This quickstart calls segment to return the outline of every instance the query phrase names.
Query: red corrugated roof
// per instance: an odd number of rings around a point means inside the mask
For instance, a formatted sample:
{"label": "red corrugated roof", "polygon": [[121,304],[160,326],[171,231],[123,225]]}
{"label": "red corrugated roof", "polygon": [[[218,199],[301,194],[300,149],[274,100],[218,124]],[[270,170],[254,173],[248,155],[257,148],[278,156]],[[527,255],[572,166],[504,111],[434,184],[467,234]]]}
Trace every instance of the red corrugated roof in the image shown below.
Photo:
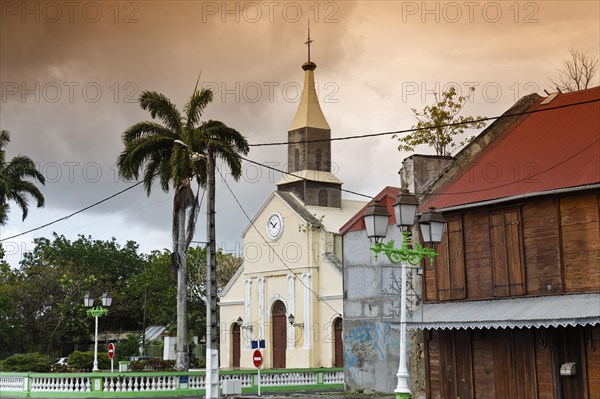
{"label": "red corrugated roof", "polygon": [[398,187],[387,186],[379,193],[345,224],[340,229],[340,234],[343,235],[347,232],[352,231],[358,231],[365,230],[365,226],[363,218],[363,215],[367,207],[371,205],[375,199],[377,200],[387,207],[391,217],[390,216],[389,224],[395,224],[395,217],[393,207],[393,205],[400,191]]}
{"label": "red corrugated roof", "polygon": [[[448,183],[430,196],[426,202],[422,204],[421,210],[431,207],[443,208],[551,190],[600,183],[600,102],[596,101],[591,103],[530,114],[523,116],[519,123],[515,125],[487,146],[470,164],[466,166]],[[539,110],[600,99],[600,86],[592,89],[570,93],[560,94],[547,105],[541,105],[545,98],[540,99],[530,110]]]}

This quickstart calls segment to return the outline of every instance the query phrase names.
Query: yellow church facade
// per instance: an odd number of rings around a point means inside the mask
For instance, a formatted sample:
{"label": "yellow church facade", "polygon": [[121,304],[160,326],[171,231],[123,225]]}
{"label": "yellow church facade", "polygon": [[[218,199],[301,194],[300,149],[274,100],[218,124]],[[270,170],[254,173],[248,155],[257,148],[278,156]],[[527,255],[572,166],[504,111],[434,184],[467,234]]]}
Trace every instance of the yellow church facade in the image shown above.
{"label": "yellow church facade", "polygon": [[264,340],[263,368],[310,368],[343,366],[342,324],[343,292],[342,254],[340,228],[364,206],[366,202],[341,199],[342,183],[331,171],[331,130],[320,107],[315,88],[314,77],[315,64],[309,60],[301,66],[305,73],[303,91],[298,110],[288,131],[288,172],[277,184],[276,190],[270,194],[243,233],[244,251],[244,263],[219,295],[220,333],[220,368],[253,368],[252,341]]}
{"label": "yellow church facade", "polygon": [[[341,341],[342,302],[343,296],[341,259],[341,240],[337,233],[349,214],[355,214],[365,204],[357,201],[343,201],[345,210],[313,206],[302,207],[301,203],[289,193],[273,192],[244,234],[245,256],[243,265],[222,293],[219,304],[221,325],[221,368],[253,368],[251,341],[264,339],[266,344],[263,354],[265,368],[297,368],[342,366],[343,356]],[[282,222],[280,236],[273,241],[267,231],[275,218]],[[304,214],[298,209],[305,209],[314,214]],[[290,324],[289,315],[294,315],[294,323]],[[241,318],[241,327],[236,321]]]}

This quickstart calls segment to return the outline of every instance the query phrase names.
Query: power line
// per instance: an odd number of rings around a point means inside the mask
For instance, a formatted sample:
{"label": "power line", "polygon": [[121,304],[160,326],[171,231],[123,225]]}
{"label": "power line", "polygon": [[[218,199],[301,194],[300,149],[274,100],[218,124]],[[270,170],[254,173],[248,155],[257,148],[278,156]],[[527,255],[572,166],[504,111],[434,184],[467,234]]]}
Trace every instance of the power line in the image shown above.
{"label": "power line", "polygon": [[[0,239],[0,242],[19,237],[26,234],[45,228],[83,212],[103,203],[128,191],[145,182],[142,180],[129,187],[67,215],[42,225],[12,236]],[[553,110],[598,102],[600,99],[596,99],[541,109],[509,114],[505,114],[500,116],[483,118],[469,122],[459,122],[443,125],[432,126],[424,129],[435,129],[439,127],[454,126],[481,121],[487,121],[497,119],[524,115]],[[305,141],[289,142],[250,144],[250,146],[268,146],[290,144],[306,143],[330,141],[336,141],[365,138],[405,133],[412,132],[423,129],[406,129],[393,132],[387,132],[337,138]],[[241,159],[254,164],[307,181],[310,180],[301,176],[272,167],[249,159],[239,155],[236,155]],[[335,189],[370,199],[374,197],[339,187],[332,187]],[[519,182],[518,181],[484,189],[478,191],[485,191],[494,189]],[[465,194],[477,191],[463,192],[432,194],[433,195],[450,195]],[[560,163],[554,165],[548,169],[535,175],[536,176],[554,168],[565,162],[571,158],[568,158]],[[582,150],[571,157],[576,156],[584,150]],[[529,176],[528,179],[534,176]]]}
{"label": "power line", "polygon": [[[253,228],[263,240],[269,248],[287,269],[296,277],[298,277],[298,274],[292,270],[271,245],[256,226],[253,221],[243,207],[235,194],[221,173],[218,167],[215,167],[235,201],[243,213],[250,223]],[[317,299],[325,304],[336,314],[340,315],[340,313],[335,309],[325,300],[318,295],[313,289],[306,285],[302,279],[298,278],[302,285],[315,295]]]}
{"label": "power line", "polygon": [[396,135],[414,132],[422,130],[427,130],[445,127],[450,127],[481,122],[485,122],[505,118],[525,115],[565,108],[587,104],[600,101],[600,98],[596,99],[561,105],[559,106],[520,112],[476,119],[468,122],[456,122],[423,128],[414,128],[388,132],[383,132],[367,134],[324,139],[297,141],[274,142],[268,143],[262,143],[248,144],[252,147],[260,147],[294,144],[316,143],[323,142],[342,141],[383,136],[392,135]]}
{"label": "power line", "polygon": [[[289,172],[255,161],[244,157],[240,155],[238,155],[239,158],[250,163],[275,171],[294,177],[307,181],[311,181],[310,179],[300,176],[291,172]],[[341,188],[342,187],[331,187],[334,189],[344,192],[371,199],[373,198],[373,196],[367,195],[353,191]]]}
{"label": "power line", "polygon": [[0,243],[1,242],[21,236],[41,229],[50,226],[59,222],[65,220],[94,207],[103,203],[128,191],[136,187],[144,182],[144,179],[131,186],[117,192],[103,199],[93,203],[77,211],[71,213],[63,217],[59,218],[47,223],[18,234],[8,237],[0,239]]}

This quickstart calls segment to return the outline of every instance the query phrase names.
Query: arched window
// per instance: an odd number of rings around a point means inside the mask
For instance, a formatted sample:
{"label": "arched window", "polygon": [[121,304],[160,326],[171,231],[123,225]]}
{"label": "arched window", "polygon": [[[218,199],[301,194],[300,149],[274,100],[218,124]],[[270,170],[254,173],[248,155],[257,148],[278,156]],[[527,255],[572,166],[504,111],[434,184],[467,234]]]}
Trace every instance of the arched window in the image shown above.
{"label": "arched window", "polygon": [[294,171],[299,171],[300,169],[300,152],[298,148],[297,147],[294,151]]}
{"label": "arched window", "polygon": [[321,148],[316,150],[316,154],[315,169],[318,171],[322,170],[322,152]]}
{"label": "arched window", "polygon": [[318,195],[318,205],[320,206],[327,207],[328,205],[328,194],[326,190],[324,189],[320,189]]}

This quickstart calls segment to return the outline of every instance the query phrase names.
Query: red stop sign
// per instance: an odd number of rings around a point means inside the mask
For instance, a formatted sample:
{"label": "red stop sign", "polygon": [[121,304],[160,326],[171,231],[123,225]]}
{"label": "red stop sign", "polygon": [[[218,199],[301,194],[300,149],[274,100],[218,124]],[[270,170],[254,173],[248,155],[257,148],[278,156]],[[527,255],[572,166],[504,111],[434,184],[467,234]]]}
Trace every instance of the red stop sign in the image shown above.
{"label": "red stop sign", "polygon": [[109,343],[107,346],[108,353],[108,357],[111,359],[113,358],[115,351],[115,345],[113,343]]}
{"label": "red stop sign", "polygon": [[253,354],[253,361],[254,365],[256,368],[260,368],[262,364],[263,359],[262,356],[262,352],[261,354],[260,350],[255,350]]}

